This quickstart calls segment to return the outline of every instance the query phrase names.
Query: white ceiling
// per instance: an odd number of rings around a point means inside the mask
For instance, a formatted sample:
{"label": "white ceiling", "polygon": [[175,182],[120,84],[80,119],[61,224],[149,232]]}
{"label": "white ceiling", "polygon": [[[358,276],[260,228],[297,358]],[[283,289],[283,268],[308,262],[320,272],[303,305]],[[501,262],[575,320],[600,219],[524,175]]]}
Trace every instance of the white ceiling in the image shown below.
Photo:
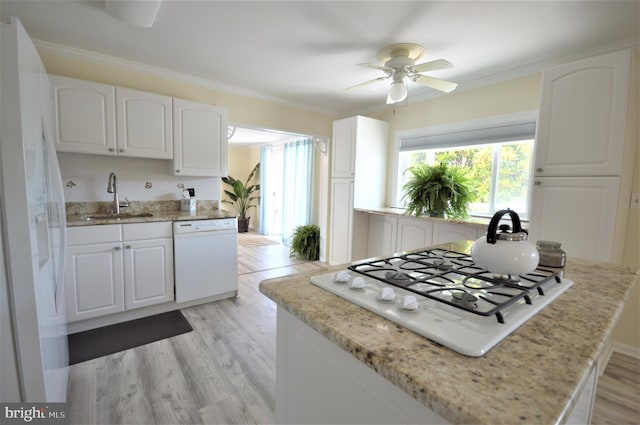
{"label": "white ceiling", "polygon": [[[163,0],[155,24],[148,29],[132,27],[106,14],[103,1],[21,0],[0,0],[0,14],[4,22],[11,16],[18,16],[33,39],[90,51],[207,80],[221,89],[274,100],[335,115],[357,113],[384,106],[390,81],[385,81],[345,94],[342,89],[382,75],[377,71],[355,65],[364,62],[374,62],[377,50],[393,42],[413,42],[422,44],[428,52],[422,61],[443,58],[453,62],[454,68],[433,72],[428,75],[457,82],[460,90],[535,72],[545,66],[613,49],[637,45],[640,25],[639,0],[621,1],[351,1],[209,1]],[[440,94],[410,83],[408,103]]]}

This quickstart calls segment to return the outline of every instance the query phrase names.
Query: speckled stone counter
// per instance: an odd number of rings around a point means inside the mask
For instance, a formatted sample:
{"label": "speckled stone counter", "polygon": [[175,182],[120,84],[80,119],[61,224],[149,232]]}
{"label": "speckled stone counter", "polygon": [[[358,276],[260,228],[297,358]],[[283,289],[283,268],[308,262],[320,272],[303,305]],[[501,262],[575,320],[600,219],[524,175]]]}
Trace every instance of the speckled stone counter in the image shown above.
{"label": "speckled stone counter", "polygon": [[[630,268],[569,258],[563,275],[575,282],[571,288],[481,358],[466,357],[403,328],[379,316],[311,284],[309,279],[315,272],[262,281],[260,291],[287,311],[435,412],[452,423],[502,423],[506,424],[555,423],[562,420],[566,410],[572,406],[574,394],[599,358],[621,312],[624,303],[638,277],[638,271]],[[439,245],[452,251],[469,251],[472,241]],[[322,273],[346,268],[338,265]]]}
{"label": "speckled stone counter", "polygon": [[89,215],[110,213],[113,205],[111,202],[66,202],[66,218],[68,227],[79,226],[134,223],[168,221],[176,221],[225,218],[235,218],[236,214],[217,209],[217,202],[211,201],[197,201],[196,213],[184,212],[180,211],[180,201],[168,200],[166,201],[131,201],[128,207],[121,207],[121,212],[134,214],[141,213],[149,213],[153,215],[149,217],[121,218],[117,219],[88,219]]}
{"label": "speckled stone counter", "polygon": [[[354,208],[355,211],[371,214],[388,215],[392,215],[400,217],[406,217],[439,223],[462,224],[471,227],[479,228],[486,230],[490,222],[491,218],[479,217],[473,217],[471,216],[463,218],[442,218],[427,216],[421,216],[407,215],[405,210],[401,208],[389,207],[383,207],[379,208]],[[527,223],[526,220],[522,220],[523,223]]]}

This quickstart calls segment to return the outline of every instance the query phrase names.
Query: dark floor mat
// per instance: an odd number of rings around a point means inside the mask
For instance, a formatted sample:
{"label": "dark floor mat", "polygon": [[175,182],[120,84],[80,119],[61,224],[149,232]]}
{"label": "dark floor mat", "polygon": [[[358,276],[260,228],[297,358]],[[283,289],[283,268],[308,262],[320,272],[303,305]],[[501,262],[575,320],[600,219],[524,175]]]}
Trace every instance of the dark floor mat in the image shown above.
{"label": "dark floor mat", "polygon": [[180,311],[178,310],[130,321],[68,335],[69,353],[69,364],[74,364],[107,355],[192,331],[192,327]]}

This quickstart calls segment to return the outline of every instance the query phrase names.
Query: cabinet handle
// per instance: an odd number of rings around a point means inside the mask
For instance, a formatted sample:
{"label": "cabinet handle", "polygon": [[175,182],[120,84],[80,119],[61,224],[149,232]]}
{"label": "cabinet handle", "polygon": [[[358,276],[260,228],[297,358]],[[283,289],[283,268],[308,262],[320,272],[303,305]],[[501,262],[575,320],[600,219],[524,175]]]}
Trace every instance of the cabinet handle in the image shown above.
{"label": "cabinet handle", "polygon": [[542,184],[541,183],[540,181],[536,181],[535,180],[534,185],[538,186]]}
{"label": "cabinet handle", "polygon": [[119,152],[123,153],[124,151],[124,149],[119,149]]}
{"label": "cabinet handle", "polygon": [[109,153],[110,152],[113,152],[115,150],[112,148],[108,148]]}
{"label": "cabinet handle", "polygon": [[175,169],[176,173],[177,173],[181,172],[180,171],[178,168],[176,171]]}
{"label": "cabinet handle", "polygon": [[116,246],[114,249],[117,251],[118,251],[122,248],[120,246]]}
{"label": "cabinet handle", "polygon": [[543,168],[536,168],[536,172],[542,172],[543,170]]}
{"label": "cabinet handle", "polygon": [[126,245],[125,248],[127,249],[131,249],[131,245]]}

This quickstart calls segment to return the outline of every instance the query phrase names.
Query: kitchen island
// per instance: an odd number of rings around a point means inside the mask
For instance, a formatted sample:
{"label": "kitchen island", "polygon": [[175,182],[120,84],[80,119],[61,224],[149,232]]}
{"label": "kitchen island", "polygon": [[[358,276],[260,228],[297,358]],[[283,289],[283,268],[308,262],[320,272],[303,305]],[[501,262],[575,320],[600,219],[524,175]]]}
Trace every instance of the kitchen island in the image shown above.
{"label": "kitchen island", "polygon": [[[562,423],[575,418],[588,418],[598,371],[605,365],[599,364],[625,301],[638,277],[638,270],[609,264],[569,258],[563,274],[575,283],[567,291],[482,357],[476,358],[461,355],[311,284],[310,273],[263,281],[259,290],[278,304],[278,347],[276,405],[277,420],[285,422],[293,417],[286,414],[291,408],[283,397],[289,389],[282,386],[297,380],[303,384],[295,393],[296,399],[307,402],[311,410],[308,420],[335,420],[330,412],[341,410],[322,403],[343,401],[344,422],[372,422],[367,409],[381,404],[376,395],[355,393],[352,405],[341,388],[330,388],[331,380],[322,383],[325,387],[314,392],[314,381],[287,373],[288,363],[281,360],[288,355],[292,367],[307,362],[308,377],[322,377],[322,367],[313,363],[323,355],[295,360],[287,351],[286,338],[298,333],[301,337],[295,344],[304,346],[307,338],[321,339],[316,346],[323,350],[331,346],[341,352],[327,361],[339,370],[342,362],[356,362],[374,376],[356,378],[366,385],[391,384],[411,401],[399,399],[399,409],[407,412],[407,419],[400,418],[395,422],[414,421],[423,413],[423,423],[447,422],[454,423]],[[439,246],[453,251],[468,252],[472,242],[463,241]],[[361,405],[363,399],[372,401],[372,406]],[[298,413],[294,420],[305,421]],[[344,270],[344,264],[331,270]],[[332,390],[343,396],[332,397]],[[346,371],[336,376],[348,377]],[[414,402],[425,410],[415,409]]]}

